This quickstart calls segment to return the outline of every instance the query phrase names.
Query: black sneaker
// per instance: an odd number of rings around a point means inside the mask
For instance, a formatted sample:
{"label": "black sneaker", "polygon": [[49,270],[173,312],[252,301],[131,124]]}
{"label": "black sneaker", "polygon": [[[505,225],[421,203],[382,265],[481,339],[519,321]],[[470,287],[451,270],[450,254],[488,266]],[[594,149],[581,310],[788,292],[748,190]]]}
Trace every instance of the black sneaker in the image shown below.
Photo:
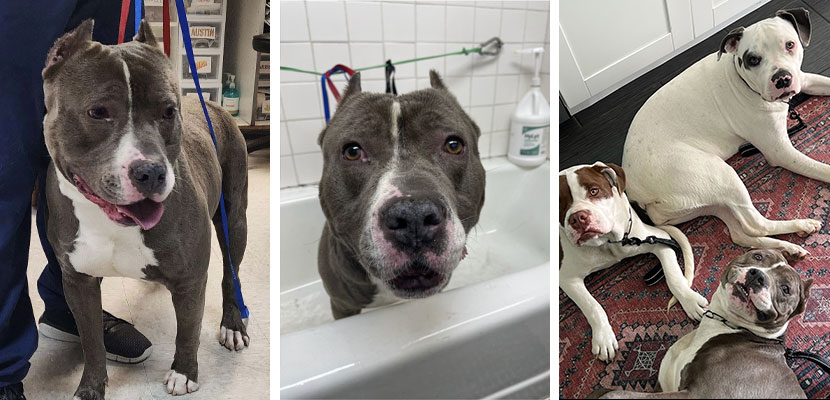
{"label": "black sneaker", "polygon": [[23,394],[23,383],[18,383],[8,386],[0,387],[0,400],[25,400],[25,396]]}
{"label": "black sneaker", "polygon": [[[113,361],[129,364],[140,363],[149,357],[152,352],[152,343],[131,324],[103,310],[104,343],[106,350],[106,358]],[[49,310],[47,309],[39,319],[39,332],[46,337],[60,341],[73,342],[81,342],[74,318],[70,312]]]}

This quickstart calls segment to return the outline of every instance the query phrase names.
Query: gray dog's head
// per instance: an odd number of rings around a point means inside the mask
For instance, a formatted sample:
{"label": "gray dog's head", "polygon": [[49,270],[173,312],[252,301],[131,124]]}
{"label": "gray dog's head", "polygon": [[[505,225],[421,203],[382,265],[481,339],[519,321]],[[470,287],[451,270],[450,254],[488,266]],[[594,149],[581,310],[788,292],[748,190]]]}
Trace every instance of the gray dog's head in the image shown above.
{"label": "gray dog's head", "polygon": [[44,121],[44,134],[47,147],[58,172],[61,189],[73,187],[95,204],[115,223],[125,226],[138,225],[149,230],[158,223],[163,213],[163,202],[172,191],[175,183],[174,168],[180,150],[181,126],[179,90],[169,60],[159,48],[148,24],[143,20],[134,41],[116,46],[105,46],[92,40],[93,21],[87,20],[77,28],[58,39],[49,52],[45,67],[42,73],[47,114]]}
{"label": "gray dog's head", "polygon": [[754,249],[736,258],[722,272],[720,284],[711,302],[725,313],[724,317],[733,322],[754,331],[760,331],[766,334],[781,334],[785,330],[790,319],[804,311],[813,279],[804,280],[786,260],[781,251],[772,249]]}
{"label": "gray dog's head", "polygon": [[390,94],[361,93],[359,73],[352,78],[335,115],[319,137],[324,157],[324,167],[320,187],[321,204],[333,235],[352,250],[375,283],[389,289],[397,296],[403,298],[425,297],[437,293],[448,283],[452,272],[464,255],[467,232],[477,223],[484,198],[484,170],[480,162],[477,146],[480,131],[446,88],[437,74],[431,71],[431,88],[396,97]]}
{"label": "gray dog's head", "polygon": [[775,17],[760,21],[746,28],[740,27],[729,32],[722,42],[718,54],[719,59],[724,52],[732,55],[730,62],[734,63],[738,73],[744,81],[767,102],[787,101],[802,90],[801,66],[804,52],[803,48],[809,45],[811,33],[811,25],[808,11],[802,7],[797,9],[779,10]]}

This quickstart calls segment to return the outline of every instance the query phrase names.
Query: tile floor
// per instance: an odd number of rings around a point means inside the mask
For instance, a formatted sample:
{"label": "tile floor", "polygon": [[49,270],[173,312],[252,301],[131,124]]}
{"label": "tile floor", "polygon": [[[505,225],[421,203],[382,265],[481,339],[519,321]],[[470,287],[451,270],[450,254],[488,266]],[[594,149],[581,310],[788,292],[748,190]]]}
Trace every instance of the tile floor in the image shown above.
{"label": "tile floor", "polygon": [[[200,390],[184,398],[189,400],[206,399],[265,399],[269,397],[270,334],[269,269],[270,246],[269,233],[270,154],[268,150],[262,150],[249,155],[249,169],[248,244],[240,272],[246,303],[251,311],[248,333],[251,337],[251,345],[240,353],[231,352],[220,346],[216,340],[221,314],[221,295],[220,286],[222,263],[218,242],[214,239],[211,254],[206,304],[198,356]],[[169,292],[161,285],[124,278],[106,278],[102,285],[104,309],[132,323],[154,343],[154,350],[149,359],[137,365],[126,365],[108,361],[109,384],[107,391],[107,399],[171,399],[161,383],[172,362],[176,330],[175,317]],[[31,360],[31,369],[24,382],[27,399],[56,399],[71,398],[81,377],[84,363],[80,344],[61,342],[40,336],[38,349]],[[37,237],[33,234],[31,243],[28,279],[36,319],[42,313],[43,303],[37,294],[36,281],[46,261]]]}

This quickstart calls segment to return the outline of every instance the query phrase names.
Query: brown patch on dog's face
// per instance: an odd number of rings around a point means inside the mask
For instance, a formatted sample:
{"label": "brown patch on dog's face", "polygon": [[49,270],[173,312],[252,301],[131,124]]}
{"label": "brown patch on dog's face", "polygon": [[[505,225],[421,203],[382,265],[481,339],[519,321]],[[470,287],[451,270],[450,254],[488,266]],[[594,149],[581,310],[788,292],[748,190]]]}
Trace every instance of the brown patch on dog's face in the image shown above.
{"label": "brown patch on dog's face", "polygon": [[575,171],[579,185],[585,189],[589,198],[609,198],[613,196],[613,192],[611,184],[609,181],[601,171],[603,168],[599,166],[581,168]]}
{"label": "brown patch on dog's face", "polygon": [[559,219],[560,225],[564,226],[565,217],[572,204],[573,200],[572,194],[565,175],[559,175]]}

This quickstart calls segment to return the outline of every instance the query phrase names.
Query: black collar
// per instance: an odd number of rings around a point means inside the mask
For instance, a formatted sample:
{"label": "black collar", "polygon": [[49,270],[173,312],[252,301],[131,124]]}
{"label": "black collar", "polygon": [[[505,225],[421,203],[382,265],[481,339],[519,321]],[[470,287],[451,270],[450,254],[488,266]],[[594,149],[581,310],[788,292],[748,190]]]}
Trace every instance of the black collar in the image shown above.
{"label": "black collar", "polygon": [[704,312],[703,316],[720,322],[729,328],[732,329],[743,331],[765,341],[770,341],[777,344],[784,346],[784,335],[778,338],[768,338],[760,336],[748,329],[731,323],[727,319],[720,315],[708,309]]}
{"label": "black collar", "polygon": [[784,345],[784,335],[777,338],[767,338],[760,336],[746,328],[734,325],[720,315],[710,310],[706,310],[702,316],[719,321],[729,328],[746,332],[750,334],[757,339],[784,347],[785,353],[785,357],[789,359],[800,358],[805,359],[814,363],[826,373],[824,374],[830,374],[830,363],[825,358],[818,354],[804,351],[796,351],[792,348],[786,347]]}
{"label": "black collar", "polygon": [[628,209],[629,213],[629,218],[627,231],[624,234],[622,239],[618,241],[610,240],[606,241],[609,243],[618,243],[622,246],[639,246],[643,244],[660,244],[665,245],[673,249],[676,253],[680,253],[681,249],[677,241],[673,239],[663,239],[652,235],[642,239],[635,237],[630,237],[630,233],[632,228],[633,222],[632,207],[629,205]]}

